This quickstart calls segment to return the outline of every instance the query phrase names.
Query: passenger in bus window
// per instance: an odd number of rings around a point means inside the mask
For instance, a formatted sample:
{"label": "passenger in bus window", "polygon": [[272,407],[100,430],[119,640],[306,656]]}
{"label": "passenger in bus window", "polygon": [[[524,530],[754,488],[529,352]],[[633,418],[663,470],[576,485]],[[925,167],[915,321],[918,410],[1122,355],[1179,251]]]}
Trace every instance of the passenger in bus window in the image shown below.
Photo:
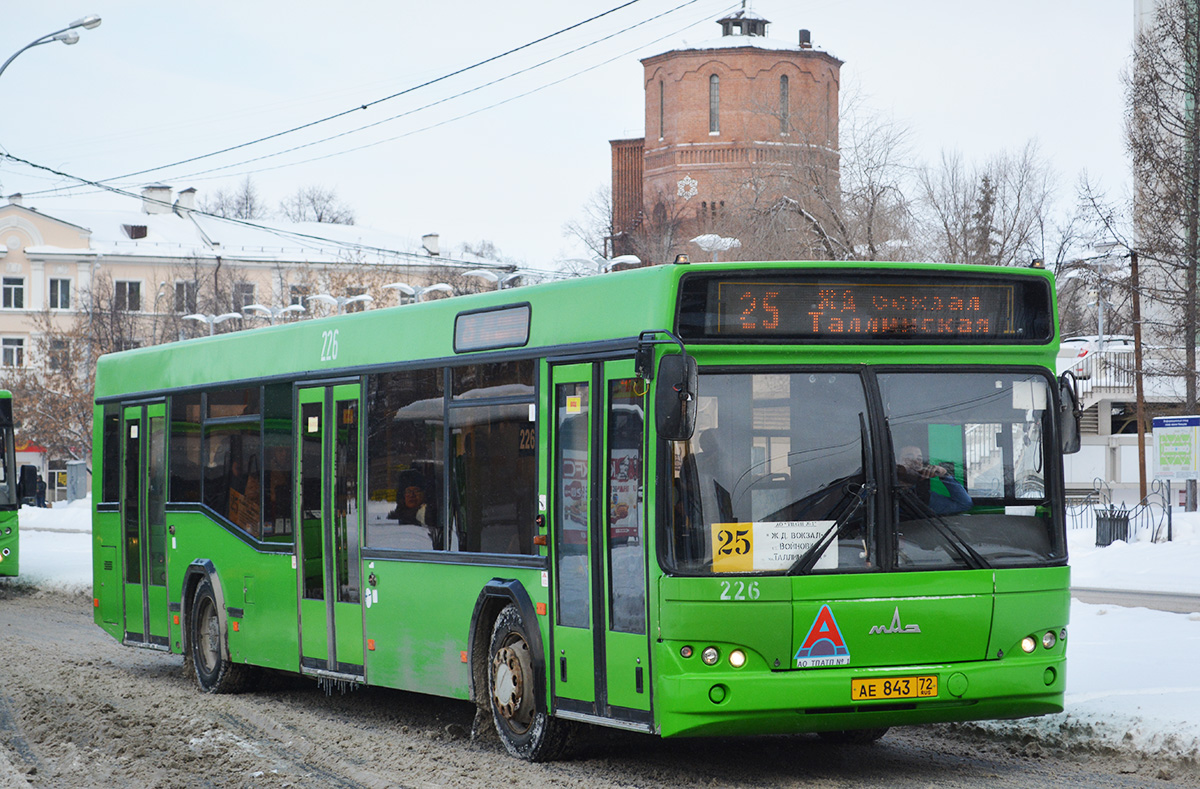
{"label": "passenger in bus window", "polygon": [[419,525],[428,529],[434,549],[441,548],[441,533],[434,508],[429,502],[427,483],[422,473],[414,469],[409,469],[400,474],[397,486],[397,507],[386,516],[397,521],[402,525]]}
{"label": "passenger in bus window", "polygon": [[[897,474],[901,484],[913,492],[921,503],[927,505],[936,515],[949,515],[965,512],[973,506],[973,502],[969,495],[954,475],[951,464],[929,464],[925,462],[922,449],[914,445],[902,447],[898,456]],[[943,495],[930,489],[930,480],[937,478],[942,482],[949,495]],[[925,517],[926,513],[919,513],[915,517]]]}

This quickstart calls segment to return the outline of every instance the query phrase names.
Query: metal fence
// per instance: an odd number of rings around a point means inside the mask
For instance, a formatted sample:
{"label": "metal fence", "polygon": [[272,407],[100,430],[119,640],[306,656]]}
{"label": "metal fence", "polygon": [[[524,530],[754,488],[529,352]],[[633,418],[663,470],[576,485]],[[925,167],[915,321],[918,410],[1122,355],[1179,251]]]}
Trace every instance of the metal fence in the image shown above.
{"label": "metal fence", "polygon": [[1093,490],[1084,496],[1068,498],[1066,509],[1068,530],[1095,529],[1097,545],[1107,545],[1116,540],[1166,542],[1171,534],[1171,493],[1169,480],[1154,480],[1147,496],[1131,507],[1122,503],[1114,504],[1111,499],[1111,489],[1102,479],[1096,478]]}

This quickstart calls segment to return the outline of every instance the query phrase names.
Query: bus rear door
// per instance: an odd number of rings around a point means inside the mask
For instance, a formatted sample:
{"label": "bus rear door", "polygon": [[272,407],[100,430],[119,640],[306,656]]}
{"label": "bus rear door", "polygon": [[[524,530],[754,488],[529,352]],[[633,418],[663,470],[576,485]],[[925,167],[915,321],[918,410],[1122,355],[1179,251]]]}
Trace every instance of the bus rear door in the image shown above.
{"label": "bus rear door", "polygon": [[643,382],[634,377],[632,360],[606,363],[554,366],[552,372],[555,428],[551,511],[554,541],[552,659],[549,664],[556,714],[569,718],[614,721],[633,728],[650,728],[649,646],[646,625],[646,541],[643,499],[644,417]]}
{"label": "bus rear door", "polygon": [[168,648],[168,626],[165,506],[166,500],[166,436],[165,403],[160,402],[123,408],[122,483],[121,511],[124,551],[124,641],[128,643],[163,648]]}
{"label": "bus rear door", "polygon": [[298,392],[299,421],[296,454],[298,460],[299,500],[298,580],[300,597],[301,668],[305,673],[332,674],[351,681],[364,681],[363,620],[361,605],[359,460],[360,456],[360,386],[356,383],[301,388]]}

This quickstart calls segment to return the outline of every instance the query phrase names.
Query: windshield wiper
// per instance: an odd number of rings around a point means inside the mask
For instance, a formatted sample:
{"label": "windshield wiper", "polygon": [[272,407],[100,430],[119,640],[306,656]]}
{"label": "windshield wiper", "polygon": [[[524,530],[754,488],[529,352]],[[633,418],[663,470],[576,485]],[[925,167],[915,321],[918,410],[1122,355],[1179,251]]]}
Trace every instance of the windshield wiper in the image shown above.
{"label": "windshield wiper", "polygon": [[990,564],[939,514],[927,503],[923,501],[909,488],[900,484],[898,479],[893,478],[893,489],[921,514],[925,517],[956,551],[967,565],[974,569],[991,569]]}
{"label": "windshield wiper", "polygon": [[811,547],[788,568],[787,575],[804,574],[810,572],[839,531],[870,498],[875,492],[877,487],[874,482],[867,481],[854,490],[852,484],[847,484],[845,492],[834,507],[834,511],[845,504],[845,510]]}

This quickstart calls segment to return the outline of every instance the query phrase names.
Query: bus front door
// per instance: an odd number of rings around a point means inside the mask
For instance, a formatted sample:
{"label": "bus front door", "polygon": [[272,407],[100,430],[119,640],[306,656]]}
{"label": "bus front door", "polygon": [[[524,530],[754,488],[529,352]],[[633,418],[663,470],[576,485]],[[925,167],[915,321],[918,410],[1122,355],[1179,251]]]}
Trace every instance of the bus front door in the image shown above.
{"label": "bus front door", "polygon": [[360,419],[360,387],[357,383],[299,388],[298,393],[297,479],[300,532],[298,543],[297,582],[299,587],[301,664],[302,672],[333,676],[350,681],[365,681],[361,600],[359,463],[361,442]]}
{"label": "bus front door", "polygon": [[123,408],[122,475],[121,511],[124,553],[124,643],[168,649],[168,626],[166,540],[166,404],[160,402]]}
{"label": "bus front door", "polygon": [[557,366],[553,368],[554,430],[552,491],[554,607],[550,672],[556,714],[569,718],[617,721],[626,726],[646,729],[650,724],[650,674],[646,595],[647,579],[644,493],[644,383],[634,376],[632,360],[590,364]]}

